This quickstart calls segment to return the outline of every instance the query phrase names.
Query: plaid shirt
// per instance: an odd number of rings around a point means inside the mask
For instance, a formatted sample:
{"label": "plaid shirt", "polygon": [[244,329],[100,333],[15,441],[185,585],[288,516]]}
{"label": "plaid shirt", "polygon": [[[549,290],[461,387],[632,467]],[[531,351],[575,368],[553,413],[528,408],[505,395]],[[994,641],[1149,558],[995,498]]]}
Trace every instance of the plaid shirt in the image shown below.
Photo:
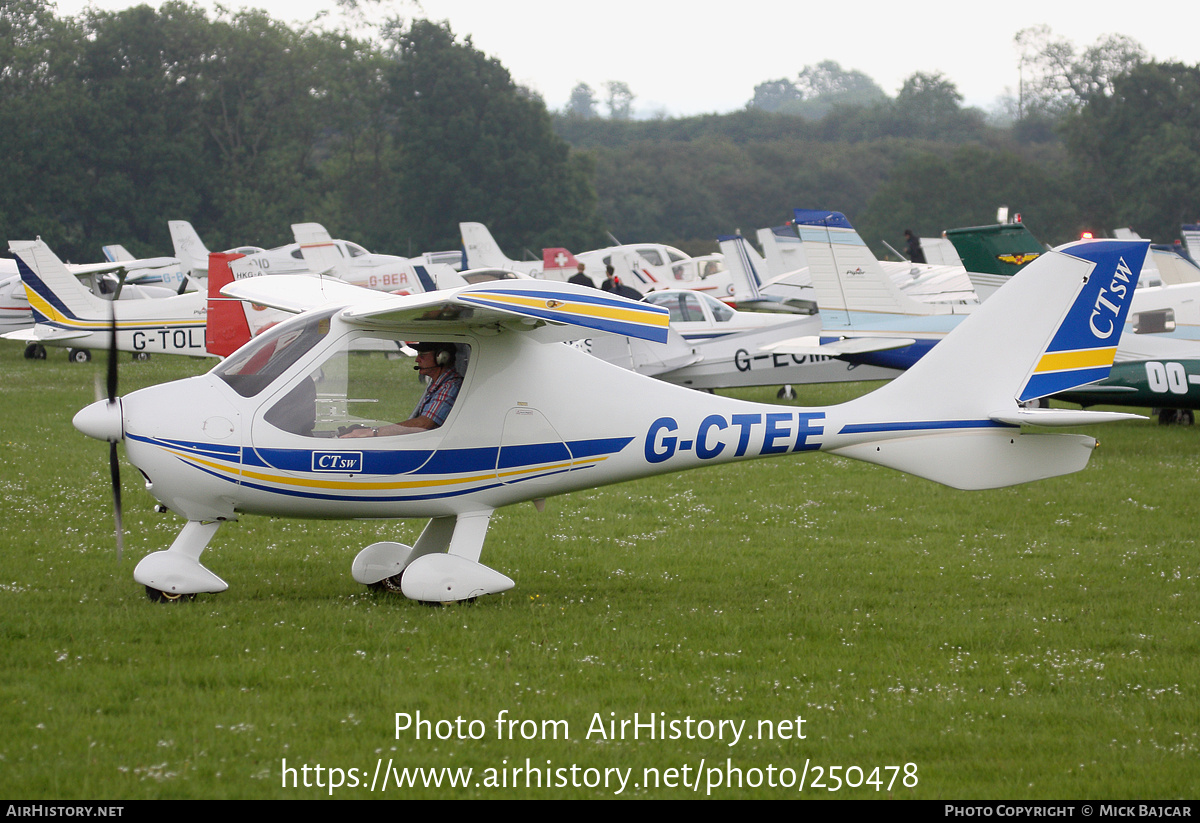
{"label": "plaid shirt", "polygon": [[453,368],[448,368],[427,386],[426,390],[410,418],[425,417],[430,420],[437,426],[441,426],[452,408],[462,384],[462,376]]}

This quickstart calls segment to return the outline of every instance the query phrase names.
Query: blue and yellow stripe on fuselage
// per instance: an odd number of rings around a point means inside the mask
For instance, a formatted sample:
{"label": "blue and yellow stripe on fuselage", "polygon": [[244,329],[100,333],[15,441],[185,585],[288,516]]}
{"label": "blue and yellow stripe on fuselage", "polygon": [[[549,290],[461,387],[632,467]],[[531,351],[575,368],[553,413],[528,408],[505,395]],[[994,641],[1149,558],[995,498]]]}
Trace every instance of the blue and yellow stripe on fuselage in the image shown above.
{"label": "blue and yellow stripe on fuselage", "polygon": [[[452,498],[557,474],[592,468],[624,449],[634,438],[624,437],[511,447],[422,450],[361,450],[361,472],[322,472],[303,469],[314,465],[314,457],[335,449],[281,449],[263,450],[160,439],[129,434],[129,439],[157,447],[185,465],[228,483],[272,494],[315,501],[398,504]],[[353,451],[362,441],[324,440],[341,452]]]}

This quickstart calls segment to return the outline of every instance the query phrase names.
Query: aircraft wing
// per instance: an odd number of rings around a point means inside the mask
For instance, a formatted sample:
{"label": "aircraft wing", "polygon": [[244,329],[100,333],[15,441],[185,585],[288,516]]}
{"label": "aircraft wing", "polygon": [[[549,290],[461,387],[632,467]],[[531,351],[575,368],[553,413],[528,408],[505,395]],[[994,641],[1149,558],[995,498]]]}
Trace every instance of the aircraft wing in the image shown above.
{"label": "aircraft wing", "polygon": [[382,293],[355,286],[338,279],[308,275],[269,275],[251,277],[235,281],[223,287],[220,292],[224,296],[293,313],[298,313],[317,307],[340,303],[357,303],[372,297],[380,297]]}
{"label": "aircraft wing", "polygon": [[917,341],[913,338],[875,337],[843,338],[822,344],[819,336],[799,337],[762,346],[763,350],[784,354],[809,355],[819,355],[836,357],[897,349],[913,345]]}
{"label": "aircraft wing", "polygon": [[350,307],[343,315],[344,319],[370,326],[419,330],[449,329],[455,326],[495,326],[524,331],[538,330],[541,339],[566,341],[580,336],[579,328],[595,332],[605,332],[663,343],[667,340],[669,313],[665,308],[608,294],[598,290],[566,283],[527,280],[523,281],[504,281],[412,296],[391,298],[372,304]]}
{"label": "aircraft wing", "polygon": [[177,258],[167,257],[120,260],[100,263],[72,265],[68,269],[77,276],[97,273],[127,271],[126,272],[144,269],[158,269],[172,267],[177,267],[181,264]]}
{"label": "aircraft wing", "polygon": [[541,339],[567,341],[581,336],[580,329],[617,334],[666,343],[669,313],[666,309],[570,284],[531,280],[498,281],[414,295],[388,295],[332,280],[300,276],[274,275],[234,282],[220,290],[223,295],[293,312],[336,303],[347,304],[342,316],[346,321],[369,327],[411,331],[451,331],[456,328],[491,326],[538,333]]}

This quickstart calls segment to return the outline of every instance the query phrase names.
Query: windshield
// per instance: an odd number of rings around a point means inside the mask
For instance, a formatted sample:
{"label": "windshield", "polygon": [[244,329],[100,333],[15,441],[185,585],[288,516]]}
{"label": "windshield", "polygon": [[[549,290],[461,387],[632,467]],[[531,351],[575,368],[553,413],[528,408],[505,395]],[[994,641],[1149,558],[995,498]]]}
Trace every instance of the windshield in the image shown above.
{"label": "windshield", "polygon": [[256,395],[326,336],[330,327],[330,318],[339,309],[331,309],[283,323],[274,327],[245,345],[215,368],[213,372],[245,398]]}

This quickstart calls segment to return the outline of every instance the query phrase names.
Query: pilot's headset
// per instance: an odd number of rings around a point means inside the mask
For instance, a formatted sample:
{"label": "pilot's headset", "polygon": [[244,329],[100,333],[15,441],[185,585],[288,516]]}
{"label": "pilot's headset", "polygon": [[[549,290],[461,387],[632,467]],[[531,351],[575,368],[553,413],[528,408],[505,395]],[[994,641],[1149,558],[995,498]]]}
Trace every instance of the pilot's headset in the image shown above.
{"label": "pilot's headset", "polygon": [[450,343],[420,343],[417,347],[418,352],[435,352],[435,365],[442,367],[452,366],[455,360],[456,352],[454,344]]}

